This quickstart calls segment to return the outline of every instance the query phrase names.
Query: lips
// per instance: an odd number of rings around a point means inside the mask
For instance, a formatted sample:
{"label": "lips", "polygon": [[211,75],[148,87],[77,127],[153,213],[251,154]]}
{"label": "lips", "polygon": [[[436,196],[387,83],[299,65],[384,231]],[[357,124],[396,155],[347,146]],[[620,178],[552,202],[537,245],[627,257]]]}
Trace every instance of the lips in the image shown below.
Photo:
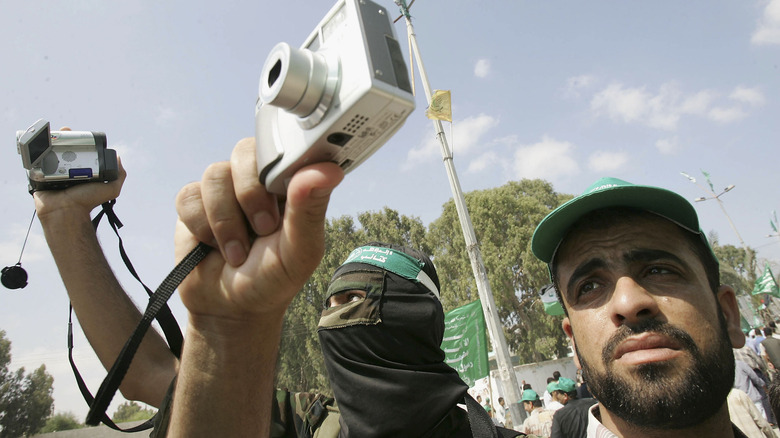
{"label": "lips", "polygon": [[646,363],[670,360],[682,354],[682,348],[681,344],[672,338],[659,334],[646,332],[639,335],[630,337],[618,345],[613,354],[612,360],[635,365]]}

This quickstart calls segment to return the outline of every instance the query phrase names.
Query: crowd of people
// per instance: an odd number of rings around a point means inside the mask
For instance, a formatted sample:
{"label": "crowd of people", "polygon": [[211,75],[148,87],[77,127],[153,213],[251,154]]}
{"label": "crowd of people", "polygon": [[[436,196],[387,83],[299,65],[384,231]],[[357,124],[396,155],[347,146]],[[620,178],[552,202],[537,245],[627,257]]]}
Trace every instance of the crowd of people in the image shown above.
{"label": "crowd of people", "polygon": [[[585,437],[588,419],[587,411],[596,401],[587,391],[587,386],[580,378],[576,384],[574,379],[562,377],[560,371],[554,371],[552,376],[547,378],[547,384],[541,397],[530,383],[523,382],[522,395],[519,401],[526,416],[515,423],[504,401],[503,397],[499,397],[499,405],[494,409],[489,405],[489,398],[483,407],[489,412],[496,412],[493,416],[495,424],[511,428],[530,436],[545,437]],[[482,400],[478,394],[477,401]]]}
{"label": "crowd of people", "polygon": [[[330,194],[344,175],[334,163],[317,163],[303,168],[290,180],[284,206],[259,183],[253,138],[238,143],[229,162],[211,164],[200,181],[184,187],[175,201],[179,218],[174,238],[179,259],[201,241],[216,248],[180,283],[179,294],[190,315],[182,355],[176,358],[156,331],[148,332],[122,384],[124,396],[161,408],[154,436],[187,437],[509,437],[521,435],[580,437],[752,437],[738,408],[766,409],[761,391],[772,396],[774,388],[762,388],[760,370],[765,383],[777,352],[773,332],[766,329],[757,354],[741,330],[735,289],[720,283],[718,264],[691,204],[678,194],[658,187],[637,185],[614,178],[603,178],[546,216],[536,228],[531,243],[533,253],[546,265],[565,313],[560,327],[570,339],[584,386],[562,375],[551,380],[541,397],[535,388],[523,389],[521,402],[528,418],[509,427],[504,408],[504,425],[468,394],[468,387],[445,361],[440,345],[443,334],[443,309],[439,298],[448,285],[441,284],[430,256],[416,249],[374,241],[354,250],[333,274],[317,329],[333,395],[277,391],[272,387],[283,318],[287,307],[315,269],[324,253],[324,221]],[[59,191],[35,192],[36,209],[48,243],[83,330],[104,366],[110,367],[141,315],[115,278],[101,250],[89,217],[92,209],[119,196],[126,174],[120,163],[120,178],[107,184],[84,184]],[[759,387],[746,404],[734,388],[737,383]],[[735,350],[748,354],[755,362],[735,361]]]}

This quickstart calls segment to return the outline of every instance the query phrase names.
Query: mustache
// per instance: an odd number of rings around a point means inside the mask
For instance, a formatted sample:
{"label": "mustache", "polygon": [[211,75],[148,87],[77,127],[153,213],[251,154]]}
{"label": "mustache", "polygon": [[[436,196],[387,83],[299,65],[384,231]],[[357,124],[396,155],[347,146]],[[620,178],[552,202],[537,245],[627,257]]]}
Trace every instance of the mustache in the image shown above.
{"label": "mustache", "polygon": [[636,325],[631,326],[623,325],[618,328],[605,345],[602,351],[602,359],[604,364],[609,364],[614,356],[614,352],[623,341],[632,336],[647,332],[651,332],[668,337],[678,342],[684,350],[688,350],[695,356],[699,354],[699,350],[693,339],[685,330],[668,323],[653,319],[643,320],[643,321]]}

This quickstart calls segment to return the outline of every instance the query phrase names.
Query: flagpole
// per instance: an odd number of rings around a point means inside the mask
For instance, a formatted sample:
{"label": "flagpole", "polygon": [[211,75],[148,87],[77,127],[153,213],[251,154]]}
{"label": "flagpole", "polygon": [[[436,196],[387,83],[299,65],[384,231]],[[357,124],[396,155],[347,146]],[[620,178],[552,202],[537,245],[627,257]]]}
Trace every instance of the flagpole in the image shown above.
{"label": "flagpole", "polygon": [[[433,119],[434,127],[441,146],[442,155],[465,240],[467,249],[482,305],[487,327],[494,349],[500,377],[506,392],[505,399],[509,404],[512,414],[512,418],[522,418],[520,410],[518,381],[511,362],[511,358],[497,311],[477,240],[453,162],[453,158],[440,120]],[[405,18],[408,34],[428,104],[431,104],[432,94],[417,42],[416,36],[405,0],[395,0]]]}

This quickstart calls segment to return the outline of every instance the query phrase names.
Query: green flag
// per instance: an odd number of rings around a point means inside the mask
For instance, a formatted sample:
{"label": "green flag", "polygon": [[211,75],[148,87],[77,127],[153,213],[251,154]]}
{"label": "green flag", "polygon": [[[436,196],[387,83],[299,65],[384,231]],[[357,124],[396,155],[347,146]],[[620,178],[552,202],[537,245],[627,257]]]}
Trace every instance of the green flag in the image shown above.
{"label": "green flag", "polygon": [[769,294],[777,298],[780,298],[780,289],[776,281],[768,264],[766,264],[764,272],[755,282],[754,290],[752,292],[753,295],[764,294]]}
{"label": "green flag", "polygon": [[468,304],[457,308],[445,314],[445,325],[444,338],[441,346],[446,356],[445,362],[456,370],[460,376],[471,388],[476,381],[489,375],[488,350],[485,320],[480,300]]}
{"label": "green flag", "polygon": [[564,315],[564,311],[558,299],[556,290],[552,284],[549,284],[541,288],[540,293],[541,300],[544,306],[544,309],[546,313],[552,316],[557,316]]}
{"label": "green flag", "polygon": [[712,192],[714,192],[714,187],[711,181],[710,182],[710,177],[709,173],[703,170],[701,170],[702,174],[704,175],[707,182]]}

